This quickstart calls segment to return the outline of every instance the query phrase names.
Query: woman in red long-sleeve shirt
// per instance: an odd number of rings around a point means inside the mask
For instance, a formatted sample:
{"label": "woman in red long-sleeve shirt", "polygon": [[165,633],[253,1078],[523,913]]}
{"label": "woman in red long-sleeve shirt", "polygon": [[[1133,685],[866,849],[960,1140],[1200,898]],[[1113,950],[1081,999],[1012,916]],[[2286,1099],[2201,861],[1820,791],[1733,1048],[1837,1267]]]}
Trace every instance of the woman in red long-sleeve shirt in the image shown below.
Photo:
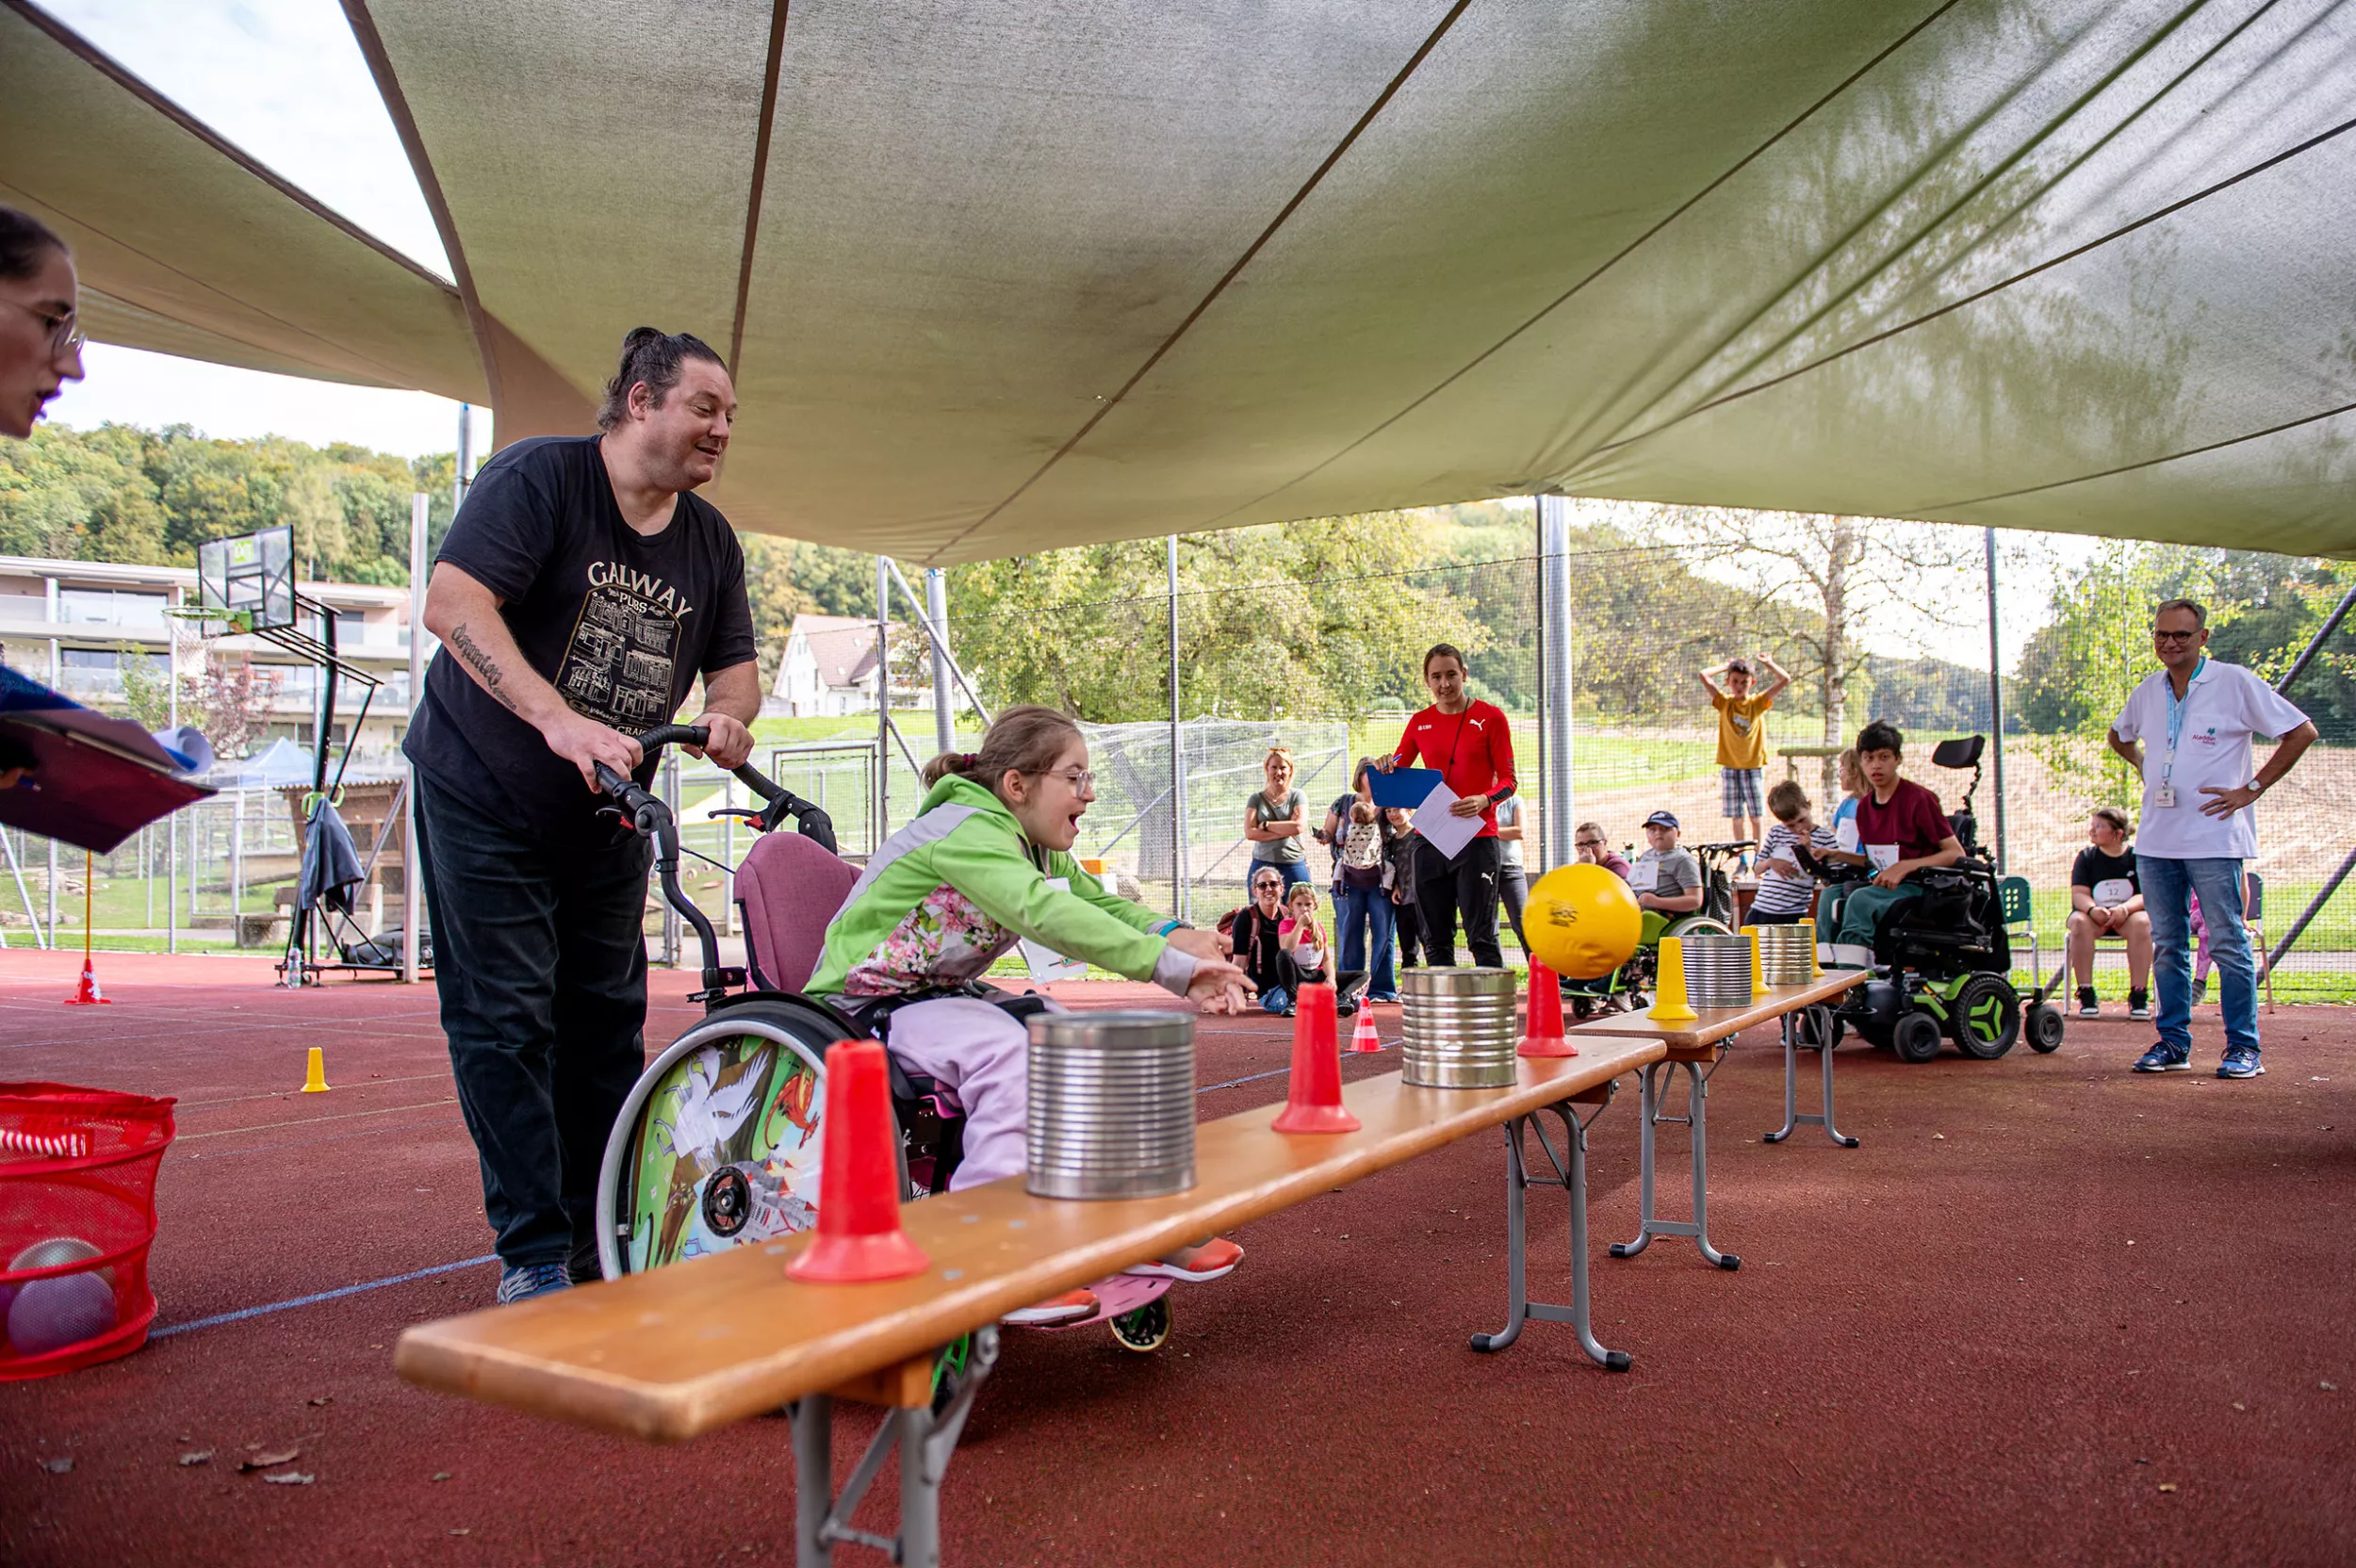
{"label": "woman in red long-sleeve shirt", "polygon": [[1516,792],[1512,743],[1507,716],[1495,705],[1468,697],[1464,656],[1451,645],[1440,644],[1426,653],[1423,678],[1435,701],[1410,719],[1395,755],[1378,764],[1385,768],[1417,763],[1439,770],[1447,786],[1459,797],[1450,808],[1451,815],[1481,818],[1479,833],[1450,860],[1426,841],[1417,846],[1415,896],[1431,964],[1453,966],[1456,918],[1460,914],[1475,965],[1502,967],[1497,929],[1500,848],[1495,819],[1495,803]]}

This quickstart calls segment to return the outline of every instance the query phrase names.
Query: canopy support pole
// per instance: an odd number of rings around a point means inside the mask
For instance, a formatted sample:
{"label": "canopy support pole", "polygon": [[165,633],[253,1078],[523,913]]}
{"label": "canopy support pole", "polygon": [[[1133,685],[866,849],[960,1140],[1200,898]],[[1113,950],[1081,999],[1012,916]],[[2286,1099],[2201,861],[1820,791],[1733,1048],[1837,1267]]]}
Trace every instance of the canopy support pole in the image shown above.
{"label": "canopy support pole", "polygon": [[1174,533],[1167,537],[1169,676],[1169,711],[1170,756],[1170,793],[1172,815],[1172,914],[1181,921],[1190,920],[1190,887],[1186,836],[1186,799],[1181,711],[1180,644],[1178,604],[1178,541]]}
{"label": "canopy support pole", "polygon": [[1574,673],[1567,559],[1568,501],[1559,495],[1535,497],[1539,523],[1540,602],[1541,758],[1544,795],[1542,866],[1548,868],[1575,859],[1576,807],[1573,785],[1574,730]]}
{"label": "canopy support pole", "polygon": [[1983,528],[1988,638],[1988,677],[1994,786],[1994,856],[1998,875],[2004,874],[2006,864],[2006,798],[2004,766],[2004,719],[2003,699],[1998,595],[1998,560],[1993,526]]}
{"label": "canopy support pole", "polygon": [[950,658],[945,637],[946,620],[945,579],[942,569],[935,566],[925,572],[925,595],[932,665],[937,750],[944,754],[954,749],[953,698],[950,687]]}
{"label": "canopy support pole", "polygon": [[[422,858],[417,852],[417,791],[414,788],[404,789],[403,835],[401,858],[403,890],[401,983],[413,985],[419,983],[422,920]],[[425,629],[423,620],[427,577],[426,551],[429,497],[421,491],[412,497],[410,552],[411,581],[408,669],[410,711],[413,716],[422,700]],[[467,411],[462,404],[459,457],[461,499],[466,456]]]}
{"label": "canopy support pole", "polygon": [[891,584],[889,558],[880,553],[876,554],[875,689],[877,711],[875,841],[878,852],[889,835],[889,755],[893,733],[889,714],[889,666],[888,622]]}

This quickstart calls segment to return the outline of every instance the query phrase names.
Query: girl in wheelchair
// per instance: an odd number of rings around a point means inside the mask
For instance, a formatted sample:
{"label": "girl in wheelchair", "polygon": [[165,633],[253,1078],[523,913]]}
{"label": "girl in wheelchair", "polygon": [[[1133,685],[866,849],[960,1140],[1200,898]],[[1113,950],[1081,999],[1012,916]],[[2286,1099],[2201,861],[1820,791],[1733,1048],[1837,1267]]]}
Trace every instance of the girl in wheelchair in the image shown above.
{"label": "girl in wheelchair", "polygon": [[[1026,1162],[1027,1030],[1020,1019],[985,996],[976,982],[1022,939],[1193,1000],[1205,1012],[1241,1013],[1246,1004],[1244,972],[1219,954],[1216,934],[1197,931],[1101,890],[1069,854],[1095,789],[1086,743],[1073,721],[1051,710],[1025,705],[1002,712],[976,752],[937,756],[924,771],[929,790],[916,819],[892,835],[871,859],[826,930],[822,957],[807,988],[886,1036],[892,1056],[952,1091],[964,1107],[963,1157],[949,1185],[956,1191],[1021,1172]],[[1241,1249],[1216,1237],[1129,1272],[1196,1282],[1222,1277],[1241,1261]],[[1051,1323],[1089,1315],[1098,1306],[1090,1291],[1079,1290],[1008,1316],[1010,1322]]]}

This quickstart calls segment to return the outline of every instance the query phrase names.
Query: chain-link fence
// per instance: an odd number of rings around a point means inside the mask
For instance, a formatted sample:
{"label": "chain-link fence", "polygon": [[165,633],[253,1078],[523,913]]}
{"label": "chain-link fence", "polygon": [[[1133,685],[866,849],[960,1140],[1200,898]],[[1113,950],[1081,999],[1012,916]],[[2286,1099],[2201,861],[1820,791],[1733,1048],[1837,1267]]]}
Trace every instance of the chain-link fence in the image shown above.
{"label": "chain-link fence", "polygon": [[[1989,681],[1989,572],[1981,531],[1835,519],[1792,519],[1778,530],[1703,516],[1673,543],[1598,528],[1575,532],[1569,567],[1573,819],[1599,822],[1611,842],[1634,846],[1651,810],[1675,811],[1690,843],[1725,840],[1713,710],[1697,674],[1741,653],[1761,661],[1760,685],[1790,676],[1767,719],[1768,783],[1795,777],[1825,817],[1841,796],[1832,756],[1869,718],[1887,718],[1906,732],[1907,772],[1958,808],[1973,776],[1930,765],[1939,739],[1978,733],[1991,738],[1973,800],[1985,841],[2031,884],[2048,975],[2061,953],[2071,864],[2097,805],[2135,806],[2135,786],[2101,740],[2125,695],[2151,668],[2150,607],[2179,592],[2212,605],[2213,655],[2280,678],[2356,574],[2338,563],[2002,535],[1994,562],[2002,683]],[[1243,814],[1269,745],[1288,746],[1315,824],[1347,786],[1354,760],[1392,749],[1422,694],[1422,652],[1444,641],[1465,651],[1474,693],[1509,713],[1525,803],[1526,859],[1532,874],[1562,856],[1543,835],[1548,768],[1536,718],[1543,699],[1539,561],[1528,525],[1478,531],[1478,559],[1386,567],[1381,530],[1344,535],[1335,553],[1304,526],[1193,541],[1173,597],[1162,542],[957,569],[948,642],[992,708],[1034,700],[1085,715],[1098,792],[1077,847],[1153,905],[1207,920],[1239,901],[1252,857]],[[225,793],[151,828],[95,864],[94,926],[110,946],[279,944],[299,848],[293,797],[276,790]],[[2356,847],[2356,642],[2343,629],[2290,691],[2323,731],[2290,780],[2258,804],[2260,933],[2273,946]],[[846,853],[861,857],[920,808],[919,764],[936,749],[931,711],[899,709],[881,738],[872,709],[764,742],[756,757],[779,781],[829,810]],[[67,940],[78,935],[83,859],[11,832],[16,880],[0,881],[0,938],[19,944],[47,930],[52,892]],[[2274,978],[2283,999],[2356,995],[2356,888],[2343,888],[2309,923]],[[747,829],[705,815],[734,785],[684,759],[677,784],[688,846],[727,866],[742,858]],[[384,848],[370,929],[399,923],[398,834]],[[728,921],[728,880],[717,867],[693,861],[689,886],[716,919]],[[894,644],[911,689],[925,678],[921,634]],[[1449,524],[1389,519],[1425,555]],[[2123,956],[2108,943],[2097,973],[2106,994],[2125,989]],[[1181,765],[1173,777],[1170,704],[1174,619]],[[377,820],[364,816],[354,832],[367,857]],[[1227,541],[1254,538],[1282,547],[1253,555]],[[1321,884],[1331,857],[1313,844],[1309,864]],[[955,743],[978,743],[969,709]]]}

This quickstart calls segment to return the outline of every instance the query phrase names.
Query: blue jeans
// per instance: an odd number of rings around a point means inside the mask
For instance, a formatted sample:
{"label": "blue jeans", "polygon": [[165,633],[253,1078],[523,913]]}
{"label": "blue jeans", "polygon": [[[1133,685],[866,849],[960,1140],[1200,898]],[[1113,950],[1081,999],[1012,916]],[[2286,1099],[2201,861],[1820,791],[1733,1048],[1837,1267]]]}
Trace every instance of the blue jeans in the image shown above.
{"label": "blue jeans", "polygon": [[642,838],[602,850],[548,842],[484,813],[419,773],[416,777],[419,858],[426,882],[439,1004],[464,1121],[478,1151],[486,1218],[496,1233],[496,1251],[507,1266],[564,1263],[577,1248],[596,1245],[596,1194],[604,1148],[620,1108],[645,1064],[642,1033],[646,1005],[645,945],[641,928],[653,846]]}
{"label": "blue jeans", "polygon": [[1292,861],[1274,861],[1254,858],[1250,867],[1244,883],[1248,890],[1257,874],[1264,867],[1276,870],[1284,876],[1284,890],[1287,894],[1293,885],[1310,881],[1310,875],[1305,857]]}
{"label": "blue jeans", "polygon": [[2256,971],[2245,918],[2242,860],[2229,858],[2172,858],[2136,854],[2136,868],[2151,923],[2158,1006],[2156,1021],[2159,1042],[2180,1052],[2190,1050],[2191,958],[2189,898],[2198,895],[2220,978],[2220,996],[2228,1049],[2259,1049]]}
{"label": "blue jeans", "polygon": [[[1339,970],[1353,972],[1370,972],[1369,991],[1385,997],[1397,991],[1393,961],[1395,915],[1388,892],[1380,887],[1358,889],[1340,884],[1335,890],[1340,948]],[[1368,960],[1369,928],[1373,955],[1370,972]]]}

